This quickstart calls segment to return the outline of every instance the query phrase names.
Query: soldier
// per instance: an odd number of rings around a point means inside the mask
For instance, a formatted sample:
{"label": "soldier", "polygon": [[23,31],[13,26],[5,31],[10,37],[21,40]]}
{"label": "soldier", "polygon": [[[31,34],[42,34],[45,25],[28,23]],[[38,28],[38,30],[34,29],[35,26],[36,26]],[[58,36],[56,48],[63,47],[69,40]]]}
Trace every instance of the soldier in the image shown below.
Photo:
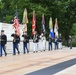
{"label": "soldier", "polygon": [[38,47],[37,49],[38,45],[38,40],[39,40],[36,30],[33,37],[34,49],[33,53],[38,52]]}
{"label": "soldier", "polygon": [[58,36],[55,36],[55,50],[58,49],[58,44],[59,40]]}
{"label": "soldier", "polygon": [[2,55],[2,48],[4,51],[6,57],[7,55],[5,46],[7,42],[7,37],[4,33],[4,30],[1,30],[0,41],[0,58]]}
{"label": "soldier", "polygon": [[51,51],[52,49],[52,38],[50,34],[49,37],[49,52],[50,50],[50,45],[51,47]]}
{"label": "soldier", "polygon": [[18,52],[19,55],[20,53],[18,45],[20,42],[20,38],[17,34],[17,31],[15,31],[15,34],[10,35],[14,38],[13,41],[13,55],[16,55],[16,48]]}
{"label": "soldier", "polygon": [[41,42],[41,46],[40,44],[41,48],[41,52],[46,50],[46,38],[44,33],[43,32],[40,36]]}
{"label": "soldier", "polygon": [[60,33],[59,38],[59,48],[62,49],[62,37]]}
{"label": "soldier", "polygon": [[41,46],[40,44],[41,51],[42,53],[43,49],[43,32],[40,36]]}
{"label": "soldier", "polygon": [[27,49],[27,53],[29,53],[29,51],[27,47],[27,43],[29,43],[29,35],[28,37],[27,32],[23,32],[25,33],[21,36],[24,38],[23,43],[23,50],[25,55],[26,52],[25,47]]}
{"label": "soldier", "polygon": [[72,48],[72,38],[73,37],[69,36],[69,44],[71,50]]}

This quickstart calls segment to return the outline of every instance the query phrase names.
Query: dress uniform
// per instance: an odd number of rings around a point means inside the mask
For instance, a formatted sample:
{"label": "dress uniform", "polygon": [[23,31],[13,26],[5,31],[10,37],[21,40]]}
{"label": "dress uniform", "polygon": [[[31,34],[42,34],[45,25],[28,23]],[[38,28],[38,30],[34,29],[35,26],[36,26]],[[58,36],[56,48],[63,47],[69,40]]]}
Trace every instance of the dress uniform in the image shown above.
{"label": "dress uniform", "polygon": [[58,36],[55,36],[55,50],[58,49],[58,44],[59,40]]}
{"label": "dress uniform", "polygon": [[52,38],[50,34],[49,37],[49,52],[50,50],[50,45],[51,47],[51,51],[52,49]]}
{"label": "dress uniform", "polygon": [[0,56],[2,56],[2,48],[4,51],[6,57],[7,55],[5,46],[7,42],[7,37],[4,33],[4,30],[1,30],[0,41]]}
{"label": "dress uniform", "polygon": [[69,44],[71,50],[72,48],[72,38],[73,37],[69,36]]}
{"label": "dress uniform", "polygon": [[10,35],[14,38],[13,41],[13,55],[16,55],[16,48],[18,52],[19,55],[20,53],[18,45],[20,42],[20,38],[17,34],[15,30],[15,34]]}
{"label": "dress uniform", "polygon": [[43,34],[41,34],[40,37],[40,44],[41,42],[40,47],[42,53],[43,50]]}
{"label": "dress uniform", "polygon": [[33,53],[38,52],[38,40],[39,40],[36,30],[33,37],[34,49]]}
{"label": "dress uniform", "polygon": [[[25,39],[23,40],[23,52],[24,54],[26,53],[26,49],[27,49],[27,53],[29,53],[29,51],[27,47],[27,43],[29,43],[29,36],[27,35],[27,32],[24,32],[24,34],[22,36]],[[26,48],[26,49],[25,49]]]}
{"label": "dress uniform", "polygon": [[45,52],[46,48],[46,38],[44,34],[43,36],[43,49]]}
{"label": "dress uniform", "polygon": [[62,49],[62,37],[60,33],[59,38],[59,49]]}
{"label": "dress uniform", "polygon": [[46,39],[43,33],[40,35],[41,43],[41,53],[44,49],[45,52],[46,46]]}

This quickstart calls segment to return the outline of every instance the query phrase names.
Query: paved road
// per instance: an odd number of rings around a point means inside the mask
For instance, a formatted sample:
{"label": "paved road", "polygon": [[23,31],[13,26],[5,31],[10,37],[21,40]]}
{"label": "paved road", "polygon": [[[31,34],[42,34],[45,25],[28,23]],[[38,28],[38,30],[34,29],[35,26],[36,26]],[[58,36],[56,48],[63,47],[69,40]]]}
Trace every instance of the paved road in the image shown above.
{"label": "paved road", "polygon": [[60,63],[57,64],[43,69],[30,73],[24,75],[52,75],[65,69],[76,64],[76,58],[74,59],[73,59]]}
{"label": "paved road", "polygon": [[[49,51],[35,53],[23,54],[21,53],[20,55],[16,55],[14,56],[9,54],[9,55],[5,57],[6,56],[0,57],[0,75],[41,75],[39,74],[44,75],[49,75],[47,74],[51,75],[55,74],[59,75],[57,73],[62,71],[70,67],[75,65],[76,63],[76,48],[71,49],[67,48],[62,48],[64,49]],[[76,67],[73,68],[73,69],[69,71],[69,74],[68,74],[65,72],[67,74],[59,74],[61,75],[76,75]],[[48,73],[48,74],[45,73],[49,72]]]}

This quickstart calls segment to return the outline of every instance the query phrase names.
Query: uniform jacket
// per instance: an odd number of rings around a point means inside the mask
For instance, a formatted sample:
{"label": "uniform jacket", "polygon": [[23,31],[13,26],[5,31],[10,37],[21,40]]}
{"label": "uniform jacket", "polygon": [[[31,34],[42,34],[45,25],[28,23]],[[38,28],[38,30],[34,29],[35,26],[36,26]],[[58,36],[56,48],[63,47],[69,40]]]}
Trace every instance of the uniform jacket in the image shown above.
{"label": "uniform jacket", "polygon": [[22,37],[24,37],[24,38],[23,42],[25,43],[29,43],[29,36],[27,35],[22,35]]}
{"label": "uniform jacket", "polygon": [[33,42],[36,43],[39,41],[38,35],[36,34],[34,34],[33,38]]}
{"label": "uniform jacket", "polygon": [[15,34],[10,35],[14,38],[13,41],[14,45],[16,42],[16,44],[20,43],[20,37],[16,34]]}
{"label": "uniform jacket", "polygon": [[0,35],[0,43],[1,45],[5,45],[7,42],[7,37],[4,33],[3,35]]}

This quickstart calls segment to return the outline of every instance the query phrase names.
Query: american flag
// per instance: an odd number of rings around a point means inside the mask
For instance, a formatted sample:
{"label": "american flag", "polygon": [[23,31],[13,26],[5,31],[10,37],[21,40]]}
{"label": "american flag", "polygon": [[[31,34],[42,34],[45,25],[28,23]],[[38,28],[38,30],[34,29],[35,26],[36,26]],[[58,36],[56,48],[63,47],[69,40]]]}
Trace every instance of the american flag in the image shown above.
{"label": "american flag", "polygon": [[20,27],[18,19],[18,14],[17,9],[14,17],[14,23],[13,28],[14,26],[15,31],[17,31],[17,33],[20,37]]}

